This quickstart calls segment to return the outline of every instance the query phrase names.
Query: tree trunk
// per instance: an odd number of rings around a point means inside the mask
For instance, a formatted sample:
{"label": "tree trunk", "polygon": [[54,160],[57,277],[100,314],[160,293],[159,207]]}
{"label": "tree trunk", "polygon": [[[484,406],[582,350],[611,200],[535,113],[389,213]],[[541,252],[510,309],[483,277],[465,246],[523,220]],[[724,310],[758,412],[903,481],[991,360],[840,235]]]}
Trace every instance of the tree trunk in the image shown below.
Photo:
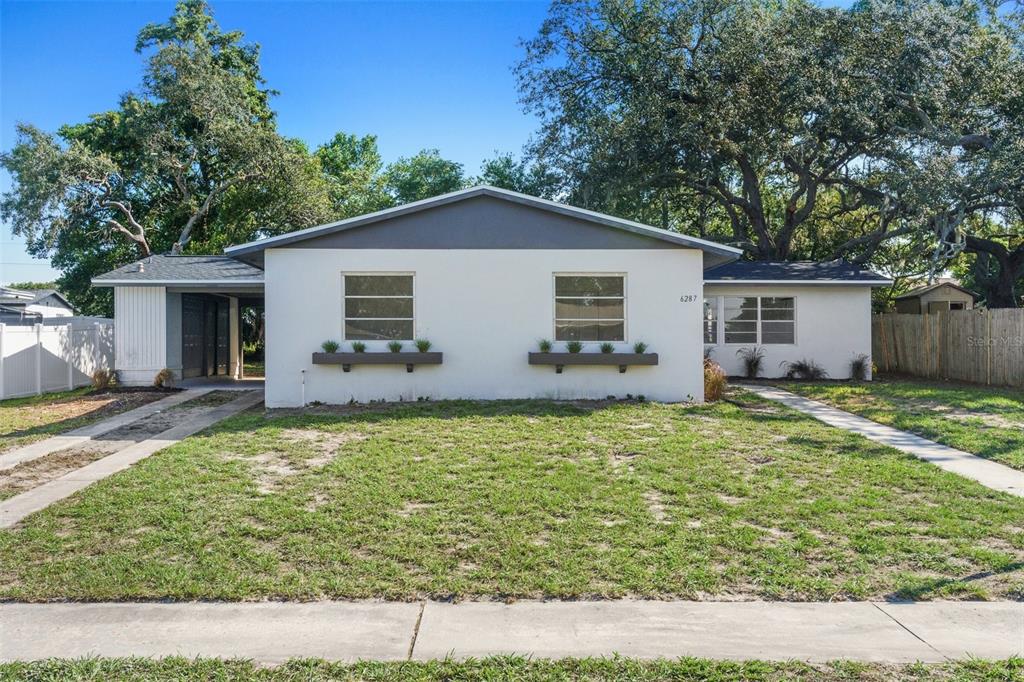
{"label": "tree trunk", "polygon": [[985,297],[987,307],[991,309],[1000,308],[1019,308],[1019,296],[1017,290],[1017,282],[1018,278],[1012,267],[1000,267],[998,272],[988,279],[980,282],[985,289],[983,293]]}

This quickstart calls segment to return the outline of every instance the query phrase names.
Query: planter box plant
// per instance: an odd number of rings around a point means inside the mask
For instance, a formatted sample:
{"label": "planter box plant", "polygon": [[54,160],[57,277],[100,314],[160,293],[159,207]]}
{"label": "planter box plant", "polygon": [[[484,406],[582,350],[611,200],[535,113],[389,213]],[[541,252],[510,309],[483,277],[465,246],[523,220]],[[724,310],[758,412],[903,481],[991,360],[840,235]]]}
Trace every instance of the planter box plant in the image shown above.
{"label": "planter box plant", "polygon": [[568,352],[529,352],[528,357],[529,365],[554,365],[556,373],[562,373],[564,367],[568,365],[596,365],[617,366],[620,373],[624,373],[629,365],[645,365],[649,366],[658,364],[658,353],[614,353],[598,352],[594,353]]}
{"label": "planter box plant", "polygon": [[405,365],[407,372],[413,372],[416,365],[437,365],[442,364],[443,354],[439,352],[395,352],[389,351],[340,352],[330,353],[315,352],[312,356],[313,365],[341,365],[344,372],[350,372],[353,365]]}

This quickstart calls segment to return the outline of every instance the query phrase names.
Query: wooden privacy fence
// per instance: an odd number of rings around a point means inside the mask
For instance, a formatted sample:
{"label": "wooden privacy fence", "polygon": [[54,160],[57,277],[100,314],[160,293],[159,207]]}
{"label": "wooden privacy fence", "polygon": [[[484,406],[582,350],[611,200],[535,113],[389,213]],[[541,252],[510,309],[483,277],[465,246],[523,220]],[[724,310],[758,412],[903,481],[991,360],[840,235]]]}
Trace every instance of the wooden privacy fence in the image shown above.
{"label": "wooden privacy fence", "polygon": [[17,397],[70,389],[89,384],[94,370],[113,368],[113,323],[86,322],[57,325],[0,325],[0,399]]}
{"label": "wooden privacy fence", "polygon": [[946,311],[922,315],[889,313],[872,316],[872,349],[873,361],[881,372],[898,372],[926,378],[953,380],[992,385],[1024,386],[1024,309],[1008,309]]}

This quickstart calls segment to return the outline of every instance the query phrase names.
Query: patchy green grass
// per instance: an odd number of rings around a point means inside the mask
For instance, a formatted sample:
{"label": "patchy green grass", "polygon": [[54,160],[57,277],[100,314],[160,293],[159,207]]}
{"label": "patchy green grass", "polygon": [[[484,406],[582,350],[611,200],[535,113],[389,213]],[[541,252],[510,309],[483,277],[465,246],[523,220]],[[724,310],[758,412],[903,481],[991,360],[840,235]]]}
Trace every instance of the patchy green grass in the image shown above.
{"label": "patchy green grass", "polygon": [[871,382],[828,382],[816,383],[786,382],[777,385],[801,395],[824,402],[867,418],[1024,471],[1024,390],[927,381],[879,379]]}
{"label": "patchy green grass", "polygon": [[753,661],[735,662],[690,658],[670,660],[640,660],[620,657],[552,660],[517,657],[493,657],[466,661],[332,663],[317,659],[297,659],[275,667],[261,667],[244,660],[194,659],[174,658],[155,659],[139,658],[61,660],[0,664],[0,680],[102,680],[114,682],[160,680],[233,680],[325,682],[331,680],[378,682],[420,682],[474,680],[514,680],[518,682],[584,680],[620,682],[671,680],[682,682],[851,682],[855,681],[974,682],[1009,682],[1024,678],[1024,658],[1001,661],[974,660],[931,664],[892,665],[837,662],[822,664]]}
{"label": "patchy green grass", "polygon": [[107,392],[95,392],[89,387],[74,390],[0,401],[0,452],[27,444],[60,433],[85,426],[166,396],[167,394],[155,391]]}
{"label": "patchy green grass", "polygon": [[896,598],[1024,599],[1024,502],[749,394],[736,392],[732,401],[700,406],[539,401],[447,402],[243,413],[156,455],[0,533],[0,598],[23,600],[342,598],[648,598],[814,600]]}
{"label": "patchy green grass", "polygon": [[261,377],[265,376],[265,361],[261,359],[259,360],[246,360],[243,365],[243,376],[248,377]]}

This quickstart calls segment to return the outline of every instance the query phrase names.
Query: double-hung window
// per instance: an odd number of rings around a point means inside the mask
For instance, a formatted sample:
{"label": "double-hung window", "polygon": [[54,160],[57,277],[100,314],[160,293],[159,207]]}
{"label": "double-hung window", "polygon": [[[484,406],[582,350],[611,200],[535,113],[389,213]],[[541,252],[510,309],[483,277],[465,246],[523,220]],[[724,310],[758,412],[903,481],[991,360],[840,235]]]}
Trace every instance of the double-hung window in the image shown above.
{"label": "double-hung window", "polygon": [[790,297],[760,297],[760,324],[761,344],[795,344],[795,300]]}
{"label": "double-hung window", "polygon": [[[724,343],[729,344],[759,344],[764,345],[795,344],[795,299],[791,297],[726,296],[722,298],[722,318],[724,322]],[[707,322],[705,322],[705,343],[714,343],[708,340]],[[717,338],[717,327],[714,339]]]}
{"label": "double-hung window", "polygon": [[348,340],[410,340],[414,338],[414,291],[412,274],[343,274],[344,338]]}
{"label": "double-hung window", "polygon": [[555,308],[555,339],[559,341],[625,341],[625,277],[621,275],[599,274],[559,274],[554,276]]}

